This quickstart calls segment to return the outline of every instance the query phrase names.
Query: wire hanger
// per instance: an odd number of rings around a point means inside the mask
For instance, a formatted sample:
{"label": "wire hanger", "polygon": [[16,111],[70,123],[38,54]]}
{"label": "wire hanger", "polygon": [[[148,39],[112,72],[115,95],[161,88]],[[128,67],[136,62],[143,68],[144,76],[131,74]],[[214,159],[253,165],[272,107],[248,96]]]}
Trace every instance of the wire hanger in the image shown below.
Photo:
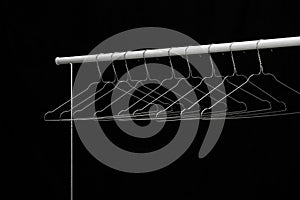
{"label": "wire hanger", "polygon": [[[249,82],[250,78],[254,76],[256,74],[252,74],[245,80],[247,81],[245,81],[240,85],[236,88],[231,91],[225,96],[219,100],[221,101],[228,96],[232,94],[238,90],[243,86]],[[203,112],[205,112],[205,110],[212,109],[210,108],[214,106],[213,104],[211,107],[207,108],[204,109],[201,113],[202,116]],[[257,50],[258,48],[258,44],[259,40],[257,43]]]}
{"label": "wire hanger", "polygon": [[[118,80],[117,74],[115,68],[113,60],[113,55],[117,52],[115,52],[111,54],[111,64],[113,71],[114,76],[114,80],[112,81],[104,81],[102,77],[101,81],[103,81],[104,85],[101,89],[97,91],[82,101],[78,104],[77,105],[76,107],[81,106],[80,108],[73,112],[74,116],[75,116],[76,113],[81,113],[96,102],[98,100],[102,98],[111,91],[115,88],[119,81]],[[101,95],[102,89],[109,87],[110,87],[108,91],[106,93],[95,99],[95,97],[99,92]],[[93,114],[92,112],[89,117],[92,118]],[[96,63],[98,63],[97,61]]]}
{"label": "wire hanger", "polygon": [[[272,108],[270,102],[260,98],[255,95],[251,92],[250,92],[245,88],[244,87],[246,86],[240,87],[238,86],[234,83],[232,81],[233,78],[239,78],[237,79],[241,82],[244,82],[244,80],[247,80],[247,77],[243,75],[238,74],[237,71],[233,55],[232,48],[233,43],[231,43],[229,47],[231,55],[231,58],[233,66],[233,75],[227,78],[225,82],[224,83],[226,87],[228,84],[241,91],[246,95],[250,96],[248,97],[253,97],[260,102],[263,102],[267,104],[267,107],[263,106],[263,108],[261,109],[248,110],[247,103],[246,105],[244,101],[245,109],[239,109],[235,111],[231,111],[226,113],[226,117],[235,115],[240,114],[244,114],[247,112],[253,112],[269,110]],[[222,99],[230,97],[232,95],[227,95],[222,98]],[[222,113],[218,113],[217,115],[224,114]],[[248,89],[252,89],[250,88],[252,87],[249,88],[249,83],[248,85]],[[249,98],[246,98],[246,102],[248,99]],[[256,90],[258,89],[256,88],[255,88]],[[236,92],[237,91],[233,92],[236,93]],[[256,105],[258,103],[257,101]],[[213,105],[214,106],[218,104]]]}
{"label": "wire hanger", "polygon": [[[258,58],[260,63],[259,67],[260,67],[259,73],[257,74],[253,74],[255,75],[251,77],[247,85],[249,87],[255,90],[255,97],[260,96],[266,100],[269,104],[270,105],[269,108],[253,110],[242,114],[242,117],[244,117],[248,115],[256,115],[263,114],[267,113],[274,112],[276,108],[276,104],[281,104],[281,108],[283,106],[285,107],[283,102],[280,102],[270,94],[264,90],[256,84],[254,84],[252,80],[257,76],[261,76],[263,72],[263,68],[261,62],[258,45],[261,40],[258,40],[256,44],[257,54],[258,52]],[[234,115],[231,117],[238,117],[238,115]],[[241,76],[243,76],[242,74]],[[272,100],[272,104],[271,102]]]}
{"label": "wire hanger", "polygon": [[[249,113],[251,114],[246,113],[249,115],[244,115],[241,117],[261,116],[268,115],[272,113],[284,112],[287,108],[285,103],[284,102],[279,100],[273,96],[268,92],[267,92],[256,84],[255,81],[257,81],[258,78],[262,77],[267,76],[264,72],[263,66],[261,60],[259,49],[258,47],[261,40],[258,40],[256,44],[257,55],[259,63],[259,72],[258,74],[254,74],[250,79],[249,84],[256,88],[267,97],[272,101],[271,109],[266,111],[260,112],[260,111]],[[275,79],[278,82],[275,76],[272,73],[272,75]]]}
{"label": "wire hanger", "polygon": [[[144,99],[151,98],[152,100],[152,101],[157,99],[157,98],[151,95],[155,94],[158,95],[160,94],[156,91],[159,86],[161,85],[159,85],[153,89],[149,88],[145,85],[142,83],[147,82],[152,82],[150,83],[156,82],[156,83],[160,81],[156,79],[152,79],[150,76],[146,61],[145,54],[147,50],[144,50],[143,55],[145,71],[146,71],[146,79],[138,81],[138,83],[132,89],[137,88],[135,87],[139,84],[149,90],[149,92],[147,93],[143,92],[143,94],[146,94],[141,98],[137,98],[138,100],[127,108],[123,109],[124,110],[119,111],[118,116],[130,115],[129,113],[129,109],[130,109],[142,102],[147,102],[146,106],[147,105],[152,102],[149,102]],[[159,99],[157,100],[162,104],[167,104]],[[149,112],[145,112],[147,113],[140,113],[137,115],[149,114]],[[133,114],[133,115],[136,114],[135,110]],[[171,101],[170,98],[169,101]]]}
{"label": "wire hanger", "polygon": [[[179,98],[174,102],[168,106],[168,107],[161,111],[157,113],[156,117],[158,118],[160,114],[161,114],[167,110],[175,104],[179,102],[180,100],[184,98],[189,94],[195,90],[193,89],[199,87],[202,83],[204,81],[209,78],[213,77],[213,73],[212,71],[211,76],[207,77],[205,77],[202,79],[200,79],[200,83],[196,86],[187,92]],[[186,112],[184,111],[188,109],[184,108],[181,112],[182,115],[184,113],[182,112]],[[194,103],[192,105],[194,106],[198,103]],[[210,44],[209,48],[210,50],[210,46],[211,46]]]}
{"label": "wire hanger", "polygon": [[[228,96],[228,98],[231,102],[235,102],[233,103],[240,106],[237,106],[242,108],[240,110],[246,109],[246,104],[243,102],[239,101],[231,96]],[[209,83],[210,82],[205,82],[206,86],[210,88],[211,89],[215,88],[215,92],[221,93],[221,94],[225,96],[227,94],[222,89],[216,88]],[[202,91],[199,87],[195,87],[194,90],[199,92],[203,94],[207,94],[206,93]],[[226,108],[227,106],[225,102],[219,102],[219,104],[224,104],[219,107],[223,108]],[[219,100],[215,99],[213,95],[211,95],[210,98],[214,102],[218,101]],[[222,109],[217,109],[215,110],[220,110],[211,114],[221,113]],[[191,78],[196,79],[203,79],[200,77],[195,77],[191,76]],[[213,65],[212,60],[210,56],[210,60],[212,67]],[[198,109],[193,109],[196,110],[192,112],[198,112]],[[209,54],[210,52],[210,45],[208,49]],[[214,69],[213,69],[212,72],[216,70]],[[234,69],[235,71],[237,70],[235,69]],[[230,46],[231,47],[232,43]],[[195,104],[198,105],[200,104]],[[189,113],[191,112],[190,110]],[[184,112],[183,110],[182,112]],[[213,76],[213,73],[212,74]]]}
{"label": "wire hanger", "polygon": [[[171,47],[168,51],[169,63],[170,63],[171,71],[172,73],[171,78],[165,79],[162,81],[161,85],[164,85],[164,82],[171,81],[176,81],[175,85],[172,87],[168,89],[169,90],[159,95],[157,98],[158,99],[165,97],[165,95],[171,91],[177,96],[181,97],[181,95],[175,91],[174,92],[174,88],[175,88],[179,85],[182,80],[186,80],[186,78],[184,77],[176,77],[174,67],[172,62],[170,53],[172,49]],[[169,113],[169,117],[171,115],[176,115],[180,112],[177,111],[175,112],[171,111],[173,112]],[[148,105],[146,105],[146,106],[142,108],[134,112],[137,112],[142,111],[144,109],[148,107]],[[184,97],[183,99],[188,102],[193,103],[188,98]],[[184,104],[177,102],[180,104],[181,108],[184,108]],[[153,103],[157,100],[153,100],[153,101],[149,103],[151,104]],[[173,107],[170,107],[168,104],[168,109]],[[167,110],[165,109],[161,110],[163,111]],[[173,102],[172,100],[171,103]]]}
{"label": "wire hanger", "polygon": [[[78,97],[78,99],[82,99],[82,96],[86,95],[86,94],[93,86],[97,86],[100,81],[104,83],[105,83],[100,90],[101,90],[105,87],[106,83],[111,83],[109,82],[105,82],[102,77],[102,75],[99,64],[98,63],[98,56],[101,54],[97,54],[96,57],[96,66],[98,71],[99,77],[99,81],[97,82],[93,82],[88,85],[88,87],[79,93],[75,95],[67,101],[65,102],[55,109],[46,113],[45,112],[44,118],[45,120],[49,120],[51,119],[47,116],[57,112],[57,117],[50,120],[54,120],[52,121],[68,119],[69,113],[70,115],[71,110],[68,105],[72,101],[76,100]],[[72,108],[73,110],[83,103],[84,102],[79,102],[72,106]],[[88,97],[85,97],[85,99],[87,99],[94,95],[94,94]],[[59,110],[63,110],[59,112],[58,112]],[[66,107],[68,108],[63,108]],[[74,113],[73,114],[74,116]],[[64,117],[65,116],[67,117]],[[76,118],[75,119],[76,121]]]}
{"label": "wire hanger", "polygon": [[[211,96],[211,93],[215,91],[219,86],[223,85],[223,83],[227,78],[229,76],[226,76],[220,83],[203,96],[195,102],[194,103],[194,104],[187,108],[182,111],[182,114],[187,114],[193,112],[198,112],[198,110],[194,109],[197,104],[201,104],[200,102],[207,97]],[[200,86],[203,82],[203,81],[207,79],[209,83],[209,80],[216,80],[222,77],[216,75],[214,66],[213,61],[211,57],[210,49],[213,44],[209,44],[211,45],[208,48],[208,52],[211,64],[211,75],[208,77],[203,78],[200,83],[197,87]],[[225,104],[218,104],[226,107],[222,108],[221,106],[220,112],[225,111],[223,110],[227,109]],[[206,84],[206,81],[205,82]]]}
{"label": "wire hanger", "polygon": [[[103,110],[120,100],[121,98],[127,94],[128,94],[135,97],[141,101],[144,101],[147,105],[151,104],[149,102],[144,100],[145,99],[141,99],[133,94],[130,93],[133,89],[137,90],[136,85],[138,84],[136,83],[133,87],[131,84],[130,88],[131,87],[129,91],[123,91],[126,92],[113,101],[112,102],[112,103],[103,109]],[[127,75],[127,80],[125,81],[132,80],[131,78],[130,71],[129,73],[126,56],[127,51],[124,55],[125,65],[128,74]],[[119,112],[119,114],[113,117],[120,119],[125,117],[131,114],[125,114],[125,116]],[[139,113],[139,115],[147,114],[148,116],[149,112],[146,113]],[[156,105],[157,109],[151,112],[157,112],[158,110],[158,108]],[[147,95],[147,93],[140,91],[141,92],[145,95]],[[160,103],[164,103],[159,100],[158,100]],[[101,112],[102,111],[98,111],[94,114],[97,114],[97,112]],[[149,77],[149,75],[146,76]],[[135,115],[135,113],[132,114]],[[155,100],[157,100],[156,98]]]}

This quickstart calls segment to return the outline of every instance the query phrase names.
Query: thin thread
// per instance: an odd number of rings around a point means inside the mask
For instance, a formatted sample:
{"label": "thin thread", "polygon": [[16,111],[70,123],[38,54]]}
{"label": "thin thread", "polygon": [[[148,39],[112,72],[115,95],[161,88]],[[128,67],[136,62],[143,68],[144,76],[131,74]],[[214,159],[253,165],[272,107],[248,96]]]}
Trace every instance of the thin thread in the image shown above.
{"label": "thin thread", "polygon": [[71,62],[70,64],[70,75],[71,79],[70,83],[71,89],[71,115],[70,126],[71,130],[70,141],[70,174],[70,199],[73,200],[73,66]]}

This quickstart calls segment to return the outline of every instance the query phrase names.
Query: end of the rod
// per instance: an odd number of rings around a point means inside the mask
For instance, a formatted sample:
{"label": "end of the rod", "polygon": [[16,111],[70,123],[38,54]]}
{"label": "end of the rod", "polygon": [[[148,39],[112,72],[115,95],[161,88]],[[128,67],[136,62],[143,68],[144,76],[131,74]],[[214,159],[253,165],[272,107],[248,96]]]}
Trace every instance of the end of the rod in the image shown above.
{"label": "end of the rod", "polygon": [[60,58],[58,57],[56,57],[55,60],[56,65],[59,65],[58,59]]}

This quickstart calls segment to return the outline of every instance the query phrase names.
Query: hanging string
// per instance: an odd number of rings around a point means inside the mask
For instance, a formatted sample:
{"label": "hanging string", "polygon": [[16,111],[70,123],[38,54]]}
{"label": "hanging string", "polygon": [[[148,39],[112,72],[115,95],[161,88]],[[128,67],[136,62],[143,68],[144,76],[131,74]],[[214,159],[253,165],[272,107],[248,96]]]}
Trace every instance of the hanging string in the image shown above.
{"label": "hanging string", "polygon": [[70,84],[71,92],[70,90],[71,96],[71,106],[70,127],[71,131],[70,140],[70,199],[73,200],[73,65],[74,64],[70,63]]}

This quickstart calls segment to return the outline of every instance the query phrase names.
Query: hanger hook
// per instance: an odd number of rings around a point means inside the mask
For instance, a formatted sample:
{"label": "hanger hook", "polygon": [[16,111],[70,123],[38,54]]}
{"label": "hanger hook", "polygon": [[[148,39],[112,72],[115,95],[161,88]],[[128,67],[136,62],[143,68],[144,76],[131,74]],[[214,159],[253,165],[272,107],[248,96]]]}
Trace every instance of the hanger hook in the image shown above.
{"label": "hanger hook", "polygon": [[127,63],[127,61],[126,56],[128,52],[127,50],[124,54],[125,68],[126,66],[127,74],[127,80],[130,79],[131,81],[131,75],[130,75]]}
{"label": "hanger hook", "polygon": [[170,54],[170,50],[171,51],[173,47],[171,47],[170,49],[169,47],[168,53],[169,61],[171,68],[173,77],[175,77],[175,75],[172,62]]}
{"label": "hanger hook", "polygon": [[150,77],[147,65],[146,61],[145,54],[147,50],[146,48],[143,53],[144,64],[147,76],[147,79],[151,78]]}
{"label": "hanger hook", "polygon": [[258,46],[261,41],[261,39],[257,41],[256,46],[257,53],[259,61],[260,69],[260,73],[263,73],[263,67],[260,54]]}
{"label": "hanger hook", "polygon": [[113,59],[113,55],[117,52],[113,52],[111,55],[111,61],[113,69],[116,79],[117,81],[118,79],[117,74],[115,68]]}
{"label": "hanger hook", "polygon": [[96,61],[97,69],[99,74],[99,78],[100,80],[102,76],[100,68],[98,61],[98,56],[102,53],[100,53],[96,55]]}
{"label": "hanger hook", "polygon": [[229,48],[230,48],[231,57],[234,69],[234,74],[238,73],[237,72],[235,62],[233,55],[232,48],[232,46],[234,42],[231,43]]}
{"label": "hanger hook", "polygon": [[189,73],[189,78],[191,75],[191,70],[189,60],[187,53],[187,49],[191,46],[187,46],[185,49],[185,55],[188,67]]}
{"label": "hanger hook", "polygon": [[211,52],[210,49],[213,44],[210,44],[208,48],[208,52],[211,64],[212,70],[212,75],[216,76],[215,75],[215,71],[212,58],[211,56]]}

